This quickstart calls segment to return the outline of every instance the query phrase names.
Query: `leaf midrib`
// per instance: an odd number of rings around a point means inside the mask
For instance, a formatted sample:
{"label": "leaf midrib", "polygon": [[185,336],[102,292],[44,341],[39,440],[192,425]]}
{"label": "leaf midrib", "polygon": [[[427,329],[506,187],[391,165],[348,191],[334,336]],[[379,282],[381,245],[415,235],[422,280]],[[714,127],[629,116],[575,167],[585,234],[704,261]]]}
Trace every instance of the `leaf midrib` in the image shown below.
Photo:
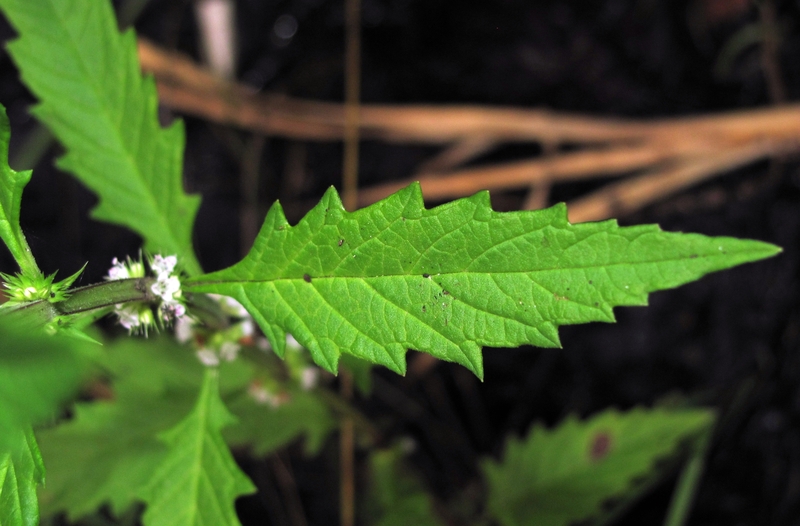
{"label": "leaf midrib", "polygon": [[[645,260],[633,262],[622,262],[582,266],[568,266],[526,270],[504,271],[468,271],[470,270],[431,273],[430,277],[446,276],[466,274],[484,274],[495,275],[518,274],[528,274],[542,272],[565,271],[574,271],[611,268],[623,266],[632,266],[662,263],[674,263],[688,260],[686,256],[680,257],[651,260]],[[257,279],[253,278],[241,279],[225,279],[205,280],[202,276],[186,281],[188,287],[224,284],[269,283],[284,281],[305,281],[304,276],[292,277],[279,277],[268,279]],[[387,273],[386,274],[329,276],[310,276],[311,281],[330,279],[365,279],[407,277],[418,277],[426,279],[421,273]],[[717,254],[698,256],[691,261],[731,256],[729,252]],[[220,271],[225,272],[233,268]]]}

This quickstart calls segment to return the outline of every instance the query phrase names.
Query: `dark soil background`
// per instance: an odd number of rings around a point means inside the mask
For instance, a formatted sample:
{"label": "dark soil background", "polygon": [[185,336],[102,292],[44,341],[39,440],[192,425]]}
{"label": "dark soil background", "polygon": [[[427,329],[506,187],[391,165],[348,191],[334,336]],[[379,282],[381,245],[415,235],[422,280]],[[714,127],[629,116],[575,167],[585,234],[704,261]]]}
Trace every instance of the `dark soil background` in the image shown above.
{"label": "dark soil background", "polygon": [[[507,433],[523,434],[535,420],[553,424],[570,413],[589,415],[610,406],[626,409],[678,394],[719,409],[724,417],[716,433],[689,525],[800,525],[800,297],[798,287],[800,224],[800,167],[794,158],[760,163],[724,176],[620,220],[624,224],[659,223],[664,229],[753,238],[779,244],[785,252],[773,259],[713,275],[680,289],[653,294],[650,307],[617,309],[618,323],[561,328],[564,350],[486,349],[486,379],[482,384],[461,367],[442,363],[423,376],[403,378],[376,370],[374,396],[356,402],[382,428],[386,444],[404,435],[417,441],[411,460],[441,503],[467,502],[479,490],[476,462],[481,455],[499,454]],[[758,42],[725,59],[725,48],[760,18],[756,4],[743,0],[458,1],[363,0],[363,101],[387,103],[469,103],[539,107],[600,116],[663,117],[772,105]],[[254,88],[321,100],[343,100],[343,5],[329,0],[237,1],[240,56],[238,78]],[[42,269],[68,275],[89,261],[83,282],[99,281],[113,258],[137,253],[140,240],[126,231],[87,219],[95,198],[71,178],[51,167],[57,145],[38,163],[23,202],[22,222]],[[196,244],[203,267],[213,271],[236,262],[245,249],[239,241],[240,159],[231,143],[247,144],[251,136],[187,117],[186,186],[204,196],[196,231]],[[261,213],[278,197],[294,223],[330,185],[340,184],[342,145],[267,138],[261,156]],[[280,455],[291,464],[310,525],[337,524],[338,479],[334,438],[320,457],[307,459],[295,445]],[[157,43],[198,57],[197,28],[188,0],[161,0],[149,3],[135,23],[138,31]],[[364,142],[361,151],[361,185],[410,176],[416,166],[436,152],[435,148]],[[800,100],[800,1],[774,1],[780,32],[779,66],[788,101]],[[269,461],[241,459],[262,492],[238,502],[246,524],[289,524]],[[12,159],[19,154],[34,123],[26,111],[33,98],[20,83],[10,57],[0,51],[0,100],[8,109],[13,128]],[[624,525],[661,524],[675,478],[667,480],[617,522]],[[498,150],[478,162],[496,161],[536,153],[535,147],[522,145]],[[556,186],[551,201],[568,200],[593,188],[590,184]],[[274,26],[281,15],[291,17],[298,26],[292,38],[280,38]],[[520,207],[523,195],[493,195],[497,210]],[[2,251],[0,269],[13,269],[13,261]],[[4,41],[13,34],[3,20],[0,35]]]}

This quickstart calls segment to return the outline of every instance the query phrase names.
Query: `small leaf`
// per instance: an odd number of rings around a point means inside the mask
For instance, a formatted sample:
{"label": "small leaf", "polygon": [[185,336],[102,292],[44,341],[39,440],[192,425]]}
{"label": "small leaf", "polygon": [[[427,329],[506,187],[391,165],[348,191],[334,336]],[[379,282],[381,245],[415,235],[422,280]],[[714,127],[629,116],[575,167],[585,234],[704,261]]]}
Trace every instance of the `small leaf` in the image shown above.
{"label": "small leaf", "polygon": [[193,223],[200,200],[184,193],[182,182],[183,126],[179,121],[163,130],[157,120],[157,94],[153,80],[142,78],[133,30],[119,33],[110,2],[106,0],[0,0],[0,6],[21,37],[8,45],[8,49],[20,69],[23,80],[40,101],[33,113],[50,128],[68,152],[58,162],[60,167],[74,174],[100,197],[100,203],[93,213],[95,218],[128,227],[143,237],[149,252],[178,255],[188,273],[197,274],[201,271],[193,252],[191,240]]}
{"label": "small leaf", "polygon": [[142,522],[148,526],[175,525],[187,526],[204,524],[223,525],[239,525],[233,504],[237,497],[255,491],[255,487],[238,467],[220,433],[220,429],[236,420],[219,398],[218,375],[217,370],[207,369],[197,404],[192,412],[174,427],[161,436],[170,449],[142,495],[147,505]]}
{"label": "small leaf", "polygon": [[583,422],[571,416],[552,430],[536,425],[525,440],[509,439],[501,462],[484,460],[483,469],[489,489],[488,510],[503,526],[564,526],[600,514],[602,504],[613,497],[621,497],[626,491],[634,489],[634,481],[647,475],[655,466],[656,462],[676,453],[681,442],[706,430],[714,423],[713,413],[705,410],[669,410],[660,408],[648,410],[639,408],[623,413],[611,409]]}
{"label": "small leaf", "polygon": [[19,266],[23,274],[31,276],[39,275],[40,271],[35,261],[19,224],[22,191],[29,181],[32,174],[31,170],[18,172],[11,169],[8,164],[8,147],[10,139],[10,126],[4,106],[0,105],[0,237],[6,245]]}
{"label": "small leaf", "polygon": [[36,487],[44,483],[44,468],[39,450],[32,430],[19,430],[7,438],[11,446],[9,450],[0,450],[0,525],[38,526],[39,522],[39,512]]}
{"label": "small leaf", "polygon": [[490,208],[488,191],[426,211],[418,184],[413,184],[384,200],[354,213],[346,212],[336,191],[330,188],[318,205],[294,227],[289,225],[278,202],[271,208],[251,251],[241,262],[227,269],[189,280],[186,289],[233,296],[253,315],[279,355],[283,354],[286,333],[290,332],[321,366],[334,373],[342,352],[405,373],[405,353],[409,347],[463,365],[482,378],[483,374],[481,346],[508,347],[530,344],[545,347],[559,347],[558,325],[614,320],[613,306],[646,304],[648,292],[675,287],[697,279],[707,273],[775,255],[781,249],[763,242],[663,232],[655,224],[622,228],[614,221],[570,225],[564,204],[540,211],[497,213]]}

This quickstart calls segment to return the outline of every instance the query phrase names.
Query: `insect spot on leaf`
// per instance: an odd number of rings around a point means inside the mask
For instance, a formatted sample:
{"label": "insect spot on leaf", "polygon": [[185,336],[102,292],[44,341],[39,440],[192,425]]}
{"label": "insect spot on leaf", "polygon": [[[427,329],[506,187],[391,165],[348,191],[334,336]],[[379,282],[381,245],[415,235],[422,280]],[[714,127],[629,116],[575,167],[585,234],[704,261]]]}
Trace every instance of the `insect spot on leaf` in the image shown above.
{"label": "insect spot on leaf", "polygon": [[612,444],[611,434],[604,432],[598,432],[593,438],[590,447],[589,453],[590,459],[594,462],[598,462],[605,458],[610,451]]}
{"label": "insect spot on leaf", "polygon": [[343,245],[344,241],[344,239],[339,239],[338,244],[339,248],[340,247]]}
{"label": "insect spot on leaf", "polygon": [[446,295],[445,296],[450,294],[449,291],[445,290],[443,290],[442,293],[442,295]]}
{"label": "insect spot on leaf", "polygon": [[423,305],[422,308],[422,312],[425,313],[427,312],[426,305]]}
{"label": "insect spot on leaf", "polygon": [[312,280],[311,276],[307,273],[306,272],[303,276],[304,281],[311,284]]}
{"label": "insect spot on leaf", "polygon": [[593,281],[592,280],[588,280],[588,282],[591,286],[593,283]]}
{"label": "insect spot on leaf", "polygon": [[424,278],[430,278],[430,274],[427,273],[423,273],[422,276]]}

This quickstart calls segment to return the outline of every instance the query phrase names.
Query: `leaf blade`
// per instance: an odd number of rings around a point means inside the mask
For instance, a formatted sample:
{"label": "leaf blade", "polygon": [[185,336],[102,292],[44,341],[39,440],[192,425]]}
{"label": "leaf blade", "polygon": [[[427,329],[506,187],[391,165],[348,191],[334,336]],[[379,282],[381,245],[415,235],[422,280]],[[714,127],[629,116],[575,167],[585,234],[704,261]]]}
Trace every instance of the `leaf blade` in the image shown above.
{"label": "leaf blade", "polygon": [[142,236],[149,251],[179,255],[189,273],[197,274],[201,270],[192,250],[191,233],[200,197],[185,195],[182,185],[182,156],[184,137],[182,123],[176,122],[164,130],[157,121],[157,96],[153,80],[141,76],[133,31],[119,33],[108,1],[47,0],[35,3],[22,0],[1,0],[0,6],[21,36],[7,47],[20,68],[23,79],[41,102],[33,111],[68,149],[59,162],[60,167],[74,174],[101,198],[92,215],[98,219],[126,226]]}
{"label": "leaf blade", "polygon": [[342,352],[404,372],[406,349],[413,348],[462,365],[483,377],[481,346],[514,347],[527,343],[544,347],[560,347],[557,329],[559,325],[614,320],[613,306],[646,305],[648,292],[675,287],[717,270],[775,255],[780,249],[763,242],[663,232],[655,225],[620,228],[614,221],[573,225],[568,222],[564,204],[537,212],[493,212],[486,191],[430,210],[425,209],[418,183],[414,184],[382,201],[352,214],[345,211],[335,190],[330,189],[315,208],[295,226],[289,225],[278,203],[271,208],[251,252],[235,266],[187,281],[187,290],[218,293],[236,298],[255,318],[277,352],[281,355],[287,331],[310,351],[315,362],[334,373]]}
{"label": "leaf blade", "polygon": [[142,520],[147,526],[217,524],[224,525],[239,525],[232,502],[239,496],[254,491],[255,487],[236,465],[231,454],[220,433],[220,429],[235,420],[233,416],[225,407],[219,396],[218,375],[216,370],[207,369],[196,407],[187,417],[162,435],[163,440],[170,446],[170,450],[141,496],[148,505]]}
{"label": "leaf blade", "polygon": [[713,412],[699,409],[673,410],[659,408],[646,410],[639,408],[626,412],[608,410],[582,422],[572,415],[552,430],[536,424],[525,439],[508,439],[502,461],[485,459],[481,466],[489,488],[487,503],[488,511],[504,526],[564,526],[600,514],[603,502],[635,489],[634,483],[655,467],[655,462],[676,454],[679,444],[684,440],[708,430],[714,421]]}
{"label": "leaf blade", "polygon": [[36,491],[37,485],[44,485],[44,468],[39,450],[32,430],[18,430],[9,441],[12,445],[9,449],[0,453],[0,524],[7,525],[34,526],[39,525],[39,509]]}
{"label": "leaf blade", "polygon": [[22,191],[31,178],[32,170],[16,172],[8,164],[8,149],[10,138],[10,124],[7,117],[5,108],[0,104],[0,237],[6,245],[23,273],[30,276],[41,274],[19,224]]}

